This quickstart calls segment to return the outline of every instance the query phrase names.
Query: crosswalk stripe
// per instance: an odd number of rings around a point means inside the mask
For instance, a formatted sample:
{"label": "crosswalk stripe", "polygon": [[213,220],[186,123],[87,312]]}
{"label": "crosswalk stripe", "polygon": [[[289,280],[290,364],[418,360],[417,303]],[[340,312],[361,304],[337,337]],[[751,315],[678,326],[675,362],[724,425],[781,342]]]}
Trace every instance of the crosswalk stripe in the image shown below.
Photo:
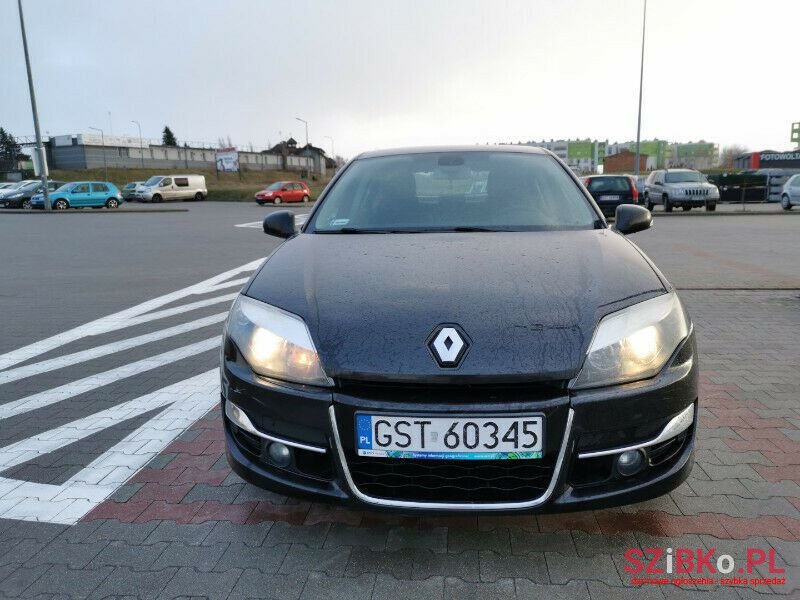
{"label": "crosswalk stripe", "polygon": [[216,336],[209,339],[185,346],[131,363],[119,366],[111,370],[92,375],[15,401],[0,405],[0,420],[57,403],[69,398],[161,366],[219,347],[221,336]]}
{"label": "crosswalk stripe", "polygon": [[0,372],[0,385],[91,360],[178,335],[224,321],[228,314],[223,312],[165,329],[110,343],[59,357],[30,364]]}
{"label": "crosswalk stripe", "polygon": [[[261,264],[264,258],[260,258],[190,286],[144,302],[138,305],[93,321],[28,345],[0,355],[0,371],[82,338],[120,329],[146,321],[143,317],[146,313],[151,313],[149,320],[153,320],[152,311],[192,295],[204,294],[218,290],[224,285],[232,286],[240,284],[228,280],[241,273],[255,271]],[[161,318],[201,307],[196,303],[162,311],[156,318]],[[216,303],[234,299],[236,294],[217,297]],[[171,314],[165,311],[172,310]]]}

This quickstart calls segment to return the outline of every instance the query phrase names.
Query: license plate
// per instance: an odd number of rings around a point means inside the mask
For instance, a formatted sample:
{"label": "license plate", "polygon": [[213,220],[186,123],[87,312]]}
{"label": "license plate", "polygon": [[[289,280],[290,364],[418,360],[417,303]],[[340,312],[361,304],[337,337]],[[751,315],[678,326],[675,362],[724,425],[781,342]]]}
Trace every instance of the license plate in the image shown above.
{"label": "license plate", "polygon": [[620,196],[618,195],[601,195],[599,199],[601,200],[599,201],[616,201],[620,200]]}
{"label": "license plate", "polygon": [[476,460],[539,459],[543,457],[543,429],[544,417],[540,415],[471,418],[467,417],[432,417],[416,416],[412,417],[356,414],[356,447],[359,456],[407,459]]}

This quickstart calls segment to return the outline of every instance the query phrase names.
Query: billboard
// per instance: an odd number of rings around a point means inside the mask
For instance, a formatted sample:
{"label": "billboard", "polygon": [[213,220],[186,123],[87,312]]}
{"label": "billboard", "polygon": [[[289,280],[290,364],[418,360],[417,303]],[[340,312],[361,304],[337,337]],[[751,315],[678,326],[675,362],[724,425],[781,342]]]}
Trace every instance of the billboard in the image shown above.
{"label": "billboard", "polygon": [[224,172],[239,172],[239,155],[238,151],[225,149],[227,150],[219,150],[215,152],[216,167],[217,171]]}

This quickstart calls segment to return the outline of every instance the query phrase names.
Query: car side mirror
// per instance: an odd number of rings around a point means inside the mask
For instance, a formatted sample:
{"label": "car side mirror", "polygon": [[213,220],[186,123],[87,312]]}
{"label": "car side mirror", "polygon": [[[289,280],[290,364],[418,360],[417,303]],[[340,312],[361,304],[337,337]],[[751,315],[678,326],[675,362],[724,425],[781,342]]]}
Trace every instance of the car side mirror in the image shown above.
{"label": "car side mirror", "polygon": [[652,224],[652,214],[648,209],[636,205],[622,204],[617,207],[615,215],[615,228],[622,234],[627,235],[650,228]]}
{"label": "car side mirror", "polygon": [[271,213],[266,217],[263,222],[263,229],[264,233],[273,236],[286,239],[292,236],[296,233],[295,226],[295,216],[293,212],[284,210]]}

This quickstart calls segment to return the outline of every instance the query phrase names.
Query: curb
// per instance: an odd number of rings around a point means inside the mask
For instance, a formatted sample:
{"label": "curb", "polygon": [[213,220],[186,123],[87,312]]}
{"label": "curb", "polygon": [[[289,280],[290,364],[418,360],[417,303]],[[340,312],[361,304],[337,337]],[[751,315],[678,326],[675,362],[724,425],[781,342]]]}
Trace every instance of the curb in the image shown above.
{"label": "curb", "polygon": [[145,209],[127,210],[123,209],[89,210],[84,209],[72,210],[53,210],[49,211],[37,209],[36,210],[14,209],[0,209],[0,215],[5,214],[95,214],[100,215],[104,214],[108,215],[115,214],[141,214],[164,213],[177,213],[190,212],[189,208],[167,208],[165,209]]}

